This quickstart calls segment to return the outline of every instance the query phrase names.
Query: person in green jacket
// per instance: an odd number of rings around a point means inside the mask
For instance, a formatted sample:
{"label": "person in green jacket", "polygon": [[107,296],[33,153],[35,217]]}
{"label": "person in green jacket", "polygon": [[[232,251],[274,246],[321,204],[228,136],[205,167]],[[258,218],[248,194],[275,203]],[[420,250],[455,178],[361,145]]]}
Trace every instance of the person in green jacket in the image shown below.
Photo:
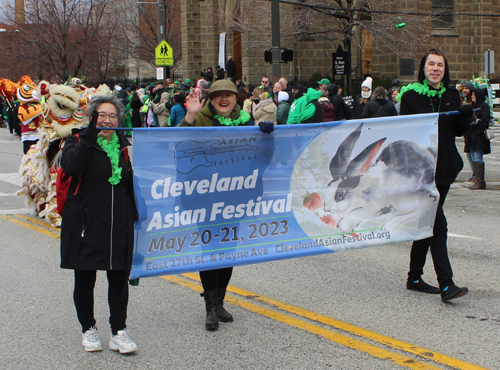
{"label": "person in green jacket", "polygon": [[321,107],[318,100],[321,96],[321,91],[315,90],[310,87],[304,95],[305,88],[301,85],[296,85],[291,89],[294,93],[295,99],[290,109],[289,116],[286,124],[316,123],[319,123],[323,121],[323,116]]}

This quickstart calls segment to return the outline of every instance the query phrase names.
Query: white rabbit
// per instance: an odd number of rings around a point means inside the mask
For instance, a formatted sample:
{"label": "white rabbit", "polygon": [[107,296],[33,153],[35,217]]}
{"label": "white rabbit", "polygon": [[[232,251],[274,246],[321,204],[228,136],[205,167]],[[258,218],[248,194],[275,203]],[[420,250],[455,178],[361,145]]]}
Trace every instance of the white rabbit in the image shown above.
{"label": "white rabbit", "polygon": [[[390,230],[418,216],[439,198],[434,184],[435,154],[431,149],[423,148],[411,141],[401,140],[387,144],[375,161],[375,159],[385,142],[385,138],[378,140],[367,147],[351,161],[351,154],[361,134],[363,123],[340,144],[335,156],[330,161],[329,169],[332,177],[324,192],[323,207],[316,201],[313,207],[304,200],[304,206],[315,213],[325,224],[338,228],[340,232],[355,232],[364,221],[379,219],[385,230]],[[314,193],[317,201],[320,194]]]}

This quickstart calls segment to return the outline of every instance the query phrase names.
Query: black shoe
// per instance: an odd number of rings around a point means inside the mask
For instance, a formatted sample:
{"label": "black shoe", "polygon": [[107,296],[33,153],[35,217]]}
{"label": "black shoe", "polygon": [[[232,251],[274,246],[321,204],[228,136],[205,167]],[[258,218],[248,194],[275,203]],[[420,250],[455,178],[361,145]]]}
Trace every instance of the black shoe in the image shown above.
{"label": "black shoe", "polygon": [[446,302],[452,299],[464,296],[468,293],[468,288],[466,287],[458,287],[455,285],[450,285],[448,286],[442,290],[441,294],[441,298],[443,302]]}
{"label": "black shoe", "polygon": [[437,294],[441,293],[440,289],[436,287],[430,285],[425,282],[420,278],[421,279],[413,280],[408,279],[406,287],[409,290],[419,291],[421,292],[433,294]]}

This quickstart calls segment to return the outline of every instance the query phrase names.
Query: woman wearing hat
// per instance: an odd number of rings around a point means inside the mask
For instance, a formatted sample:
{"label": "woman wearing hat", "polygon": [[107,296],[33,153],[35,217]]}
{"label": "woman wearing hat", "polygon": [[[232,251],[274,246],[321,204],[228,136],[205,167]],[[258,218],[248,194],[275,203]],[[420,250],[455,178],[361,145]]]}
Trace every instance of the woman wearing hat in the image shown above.
{"label": "woman wearing hat", "polygon": [[277,107],[272,98],[270,92],[264,92],[258,96],[260,101],[256,104],[255,101],[252,105],[252,114],[256,125],[263,121],[271,121],[276,123],[277,115]]}
{"label": "woman wearing hat", "polygon": [[[188,95],[187,100],[187,114],[179,125],[179,127],[210,126],[253,126],[254,124],[248,112],[241,110],[240,106],[236,103],[237,99],[237,89],[233,82],[226,80],[220,80],[213,83],[208,94],[208,100],[205,105],[205,99],[200,101],[200,93],[196,91]],[[228,284],[232,275],[233,267],[204,271],[200,271],[200,277],[204,291],[204,297],[207,314],[205,323],[206,329],[212,331],[218,329],[219,321],[226,322],[232,322],[233,318],[231,314],[226,311],[223,306],[223,302]],[[274,122],[264,121],[258,125],[264,133],[271,133],[274,129]]]}
{"label": "woman wearing hat", "polygon": [[361,94],[356,96],[354,100],[354,118],[361,118],[364,108],[370,99],[372,92],[372,81],[373,81],[371,77],[367,77],[365,81],[364,80],[361,86],[362,88]]}

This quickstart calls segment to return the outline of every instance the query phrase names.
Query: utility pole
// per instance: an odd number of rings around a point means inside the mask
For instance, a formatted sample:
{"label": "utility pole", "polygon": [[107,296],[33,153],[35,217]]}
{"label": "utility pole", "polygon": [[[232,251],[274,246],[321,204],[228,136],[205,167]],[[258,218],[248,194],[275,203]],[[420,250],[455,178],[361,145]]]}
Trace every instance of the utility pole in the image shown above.
{"label": "utility pole", "polygon": [[[167,0],[158,0],[158,44],[162,42],[164,40],[166,40],[166,31],[165,33],[166,24],[165,1]],[[163,86],[164,88],[166,84],[165,79],[170,76],[169,75],[169,67],[160,67],[163,68]]]}
{"label": "utility pole", "polygon": [[272,77],[273,84],[278,81],[281,76],[281,59],[280,36],[280,21],[279,0],[271,0],[272,30],[272,69],[273,79]]}

